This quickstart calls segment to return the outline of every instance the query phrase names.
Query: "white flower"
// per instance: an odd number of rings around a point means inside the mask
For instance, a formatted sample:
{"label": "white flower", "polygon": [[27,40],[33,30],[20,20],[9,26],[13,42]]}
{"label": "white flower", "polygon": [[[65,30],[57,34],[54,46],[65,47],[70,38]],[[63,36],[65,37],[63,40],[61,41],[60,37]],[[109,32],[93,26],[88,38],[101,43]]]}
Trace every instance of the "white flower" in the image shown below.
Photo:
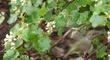
{"label": "white flower", "polygon": [[110,60],[110,54],[108,54],[109,60]]}
{"label": "white flower", "polygon": [[95,2],[96,2],[100,0],[95,0]]}
{"label": "white flower", "polygon": [[9,48],[15,50],[15,47],[14,47]]}
{"label": "white flower", "polygon": [[7,40],[9,39],[4,39],[5,42],[9,41]]}
{"label": "white flower", "polygon": [[10,35],[13,35],[12,31],[11,33],[10,31]]}
{"label": "white flower", "polygon": [[108,31],[107,34],[110,35],[110,31]]}
{"label": "white flower", "polygon": [[53,28],[55,28],[55,25],[53,25]]}
{"label": "white flower", "polygon": [[8,39],[8,42],[12,42],[12,39]]}
{"label": "white flower", "polygon": [[13,40],[16,41],[18,39],[14,38]]}
{"label": "white flower", "polygon": [[15,43],[13,42],[11,42],[11,46],[15,46]]}
{"label": "white flower", "polygon": [[14,41],[18,40],[16,39],[14,34],[11,32],[9,33],[11,34],[6,34],[6,38],[4,39],[5,43],[4,42],[5,47],[9,45],[11,46],[10,49],[15,49],[15,42]]}
{"label": "white flower", "polygon": [[108,42],[110,42],[110,31],[107,32],[108,35],[107,40],[108,38]]}
{"label": "white flower", "polygon": [[55,21],[50,21],[52,22],[48,22],[46,26],[46,29],[48,33],[50,33],[54,30],[52,29],[55,28]]}
{"label": "white flower", "polygon": [[9,36],[10,35],[6,34],[6,38],[9,38]]}

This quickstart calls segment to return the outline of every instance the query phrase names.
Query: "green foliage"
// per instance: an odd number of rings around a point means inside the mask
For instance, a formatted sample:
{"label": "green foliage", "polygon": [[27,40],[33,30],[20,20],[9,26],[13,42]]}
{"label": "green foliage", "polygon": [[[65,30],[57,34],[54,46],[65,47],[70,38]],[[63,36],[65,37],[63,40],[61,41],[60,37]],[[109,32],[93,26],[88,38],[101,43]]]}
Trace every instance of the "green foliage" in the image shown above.
{"label": "green foliage", "polygon": [[11,50],[11,49],[7,51],[6,52],[4,56],[4,60],[16,60],[19,55],[19,52],[14,50]]}
{"label": "green foliage", "polygon": [[45,6],[42,6],[38,11],[39,16],[44,16],[46,14],[46,10],[47,10]]}
{"label": "green foliage", "polygon": [[39,38],[39,40],[35,41],[33,45],[34,45],[35,49],[41,54],[41,53],[45,53],[45,51],[48,51],[51,47],[51,42],[49,38],[47,37],[43,37]]}
{"label": "green foliage", "polygon": [[100,38],[99,37],[95,37],[97,38],[94,38],[93,42],[93,46],[94,44],[97,48],[97,54],[96,52],[97,58],[99,58],[104,59],[104,56],[108,53],[105,52],[107,48],[108,47],[104,46],[105,45],[100,42]]}
{"label": "green foliage", "polygon": [[106,26],[107,22],[107,21],[106,17],[97,15],[93,15],[90,19],[90,23],[91,22],[93,27],[102,26]]}
{"label": "green foliage", "polygon": [[15,45],[16,43],[16,48],[20,47],[23,43],[23,40],[16,40]]}
{"label": "green foliage", "polygon": [[102,47],[104,48],[99,49],[97,53],[97,57],[99,58],[103,58],[106,54],[105,49],[106,51],[106,47]]}
{"label": "green foliage", "polygon": [[[77,24],[79,25],[86,24],[88,22],[87,18],[88,20],[88,16],[89,12],[88,11],[84,11],[86,12],[80,13],[79,19],[78,17]],[[85,21],[86,21],[86,22],[85,23]]]}
{"label": "green foliage", "polygon": [[81,6],[85,6],[91,4],[92,2],[92,0],[76,0],[76,3]]}
{"label": "green foliage", "polygon": [[27,42],[33,40],[37,40],[37,36],[34,31],[30,28],[27,28],[27,29],[23,31],[23,37],[25,40],[26,41],[27,39]]}
{"label": "green foliage", "polygon": [[30,60],[28,56],[24,55],[23,54],[20,58],[20,60]]}
{"label": "green foliage", "polygon": [[55,21],[57,23],[55,24],[57,28],[61,28],[66,26],[66,21],[68,21],[64,18],[66,18],[65,13],[67,12],[64,11],[60,13]]}
{"label": "green foliage", "polygon": [[[75,0],[70,0],[72,1],[66,0],[44,0],[46,1],[38,0],[14,0],[16,1],[11,0],[11,1],[10,5],[12,6],[10,10],[11,11],[10,18],[8,21],[9,25],[10,24],[14,23],[17,19],[18,18],[20,18],[19,22],[9,31],[12,32],[13,32],[17,40],[15,42],[15,50],[10,50],[10,45],[7,45],[6,50],[6,52],[4,56],[4,60],[16,60],[20,55],[20,60],[29,60],[29,57],[25,55],[23,55],[23,52],[28,50],[35,49],[36,51],[36,53],[42,54],[46,54],[44,53],[49,52],[52,46],[52,41],[50,39],[50,34],[47,34],[49,33],[43,31],[43,28],[39,26],[41,21],[43,20],[47,21],[45,22],[47,23],[51,21],[55,21],[55,27],[51,30],[56,29],[58,31],[58,35],[61,36],[63,35],[64,29],[66,27],[78,27],[83,26],[87,27],[87,28],[91,26],[93,28],[99,27],[110,26],[110,17],[107,16],[110,16],[110,0]],[[105,53],[105,49],[106,47],[102,48],[97,52],[97,57],[102,58],[104,57]],[[98,45],[101,45],[99,40],[101,39],[95,38],[93,42],[94,45],[97,45],[98,48],[99,46]],[[1,12],[0,19],[0,25],[4,19]],[[45,30],[47,27],[44,26]],[[23,46],[23,47],[20,46],[24,45]],[[83,27],[82,30],[84,29]],[[9,50],[7,50],[8,48]],[[19,54],[20,53],[22,54]]]}

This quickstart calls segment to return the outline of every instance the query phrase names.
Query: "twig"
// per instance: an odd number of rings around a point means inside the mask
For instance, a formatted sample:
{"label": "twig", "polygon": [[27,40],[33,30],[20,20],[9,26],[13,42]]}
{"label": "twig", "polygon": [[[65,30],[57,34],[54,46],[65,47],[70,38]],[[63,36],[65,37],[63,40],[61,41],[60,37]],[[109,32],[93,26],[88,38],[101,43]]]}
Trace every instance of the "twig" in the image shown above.
{"label": "twig", "polygon": [[72,28],[68,30],[58,41],[54,44],[53,45],[52,47],[54,47],[59,43],[64,40],[67,35],[72,31]]}

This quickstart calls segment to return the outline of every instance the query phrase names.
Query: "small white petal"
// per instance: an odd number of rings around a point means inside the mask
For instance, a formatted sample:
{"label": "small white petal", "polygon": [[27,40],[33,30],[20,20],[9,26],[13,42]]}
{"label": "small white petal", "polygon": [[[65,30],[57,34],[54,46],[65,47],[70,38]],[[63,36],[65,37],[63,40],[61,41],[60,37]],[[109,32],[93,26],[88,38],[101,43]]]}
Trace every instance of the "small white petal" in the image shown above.
{"label": "small white petal", "polygon": [[14,46],[16,44],[13,42],[12,41],[11,46]]}
{"label": "small white petal", "polygon": [[13,40],[16,41],[18,39],[14,38]]}
{"label": "small white petal", "polygon": [[106,32],[109,34],[107,35],[110,35],[110,31]]}
{"label": "small white petal", "polygon": [[53,28],[55,28],[55,25],[53,25]]}
{"label": "small white petal", "polygon": [[49,27],[50,26],[49,23],[45,26]]}
{"label": "small white petal", "polygon": [[108,38],[108,42],[110,42],[110,35],[108,35],[107,40]]}
{"label": "small white petal", "polygon": [[6,34],[6,38],[10,37],[8,36],[10,35]]}
{"label": "small white petal", "polygon": [[5,42],[9,40],[5,38],[4,40]]}
{"label": "small white petal", "polygon": [[12,39],[8,39],[8,42],[12,42]]}
{"label": "small white petal", "polygon": [[15,50],[15,47],[14,47],[9,48]]}
{"label": "small white petal", "polygon": [[11,33],[10,31],[10,35],[13,35],[12,31]]}

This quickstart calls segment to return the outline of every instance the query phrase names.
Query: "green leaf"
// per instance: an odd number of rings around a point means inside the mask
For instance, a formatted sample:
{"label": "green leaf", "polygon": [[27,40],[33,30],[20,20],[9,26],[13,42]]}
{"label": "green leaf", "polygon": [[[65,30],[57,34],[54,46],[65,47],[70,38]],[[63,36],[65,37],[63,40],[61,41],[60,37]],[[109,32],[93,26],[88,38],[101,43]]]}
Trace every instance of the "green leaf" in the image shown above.
{"label": "green leaf", "polygon": [[67,11],[71,12],[77,9],[77,7],[74,3],[74,2],[70,4],[69,3],[69,7],[68,5],[66,9],[67,9]]}
{"label": "green leaf", "polygon": [[36,40],[37,39],[37,35],[36,35],[35,31],[30,28],[26,28],[28,29],[24,29],[23,33],[22,31],[22,35],[23,39],[27,42],[29,41]]}
{"label": "green leaf", "polygon": [[35,34],[36,32],[37,35],[41,35],[43,32],[44,31],[40,28],[36,28]]}
{"label": "green leaf", "polygon": [[10,24],[14,23],[17,19],[17,16],[19,15],[15,14],[11,14],[11,16],[9,20],[8,21],[9,25]]}
{"label": "green leaf", "polygon": [[74,11],[73,12],[73,13],[71,17],[72,17],[71,21],[72,21],[73,26],[77,26],[77,24],[78,26],[77,21],[80,16],[80,13],[76,10]]}
{"label": "green leaf", "polygon": [[20,26],[18,23],[12,28],[11,27],[11,31],[14,33],[17,33],[21,27]]}
{"label": "green leaf", "polygon": [[45,15],[47,10],[45,6],[44,6],[38,10],[39,17],[40,16],[44,16]]}
{"label": "green leaf", "polygon": [[77,5],[78,3],[77,7],[78,5],[83,6],[90,5],[92,1],[93,0],[76,0]]}
{"label": "green leaf", "polygon": [[55,21],[55,25],[58,30],[58,35],[61,36],[63,31],[64,31],[64,27],[67,25],[67,20],[68,22],[67,17],[66,15],[65,17],[65,11],[63,11],[62,13],[61,11],[61,15],[60,13]]}
{"label": "green leaf", "polygon": [[41,37],[40,39],[39,37],[39,41],[38,39],[35,43],[34,41],[34,46],[36,50],[40,53],[44,53],[48,51],[51,47],[51,40],[47,37]]}
{"label": "green leaf", "polygon": [[30,15],[34,9],[30,1],[25,1],[28,2],[24,4],[22,8],[22,12],[28,14],[26,15]]}
{"label": "green leaf", "polygon": [[97,46],[100,45],[100,41],[99,37],[95,37],[97,38],[94,38],[92,42],[94,43],[92,44]]}
{"label": "green leaf", "polygon": [[34,4],[38,1],[36,0],[31,0],[31,3]]}
{"label": "green leaf", "polygon": [[33,11],[31,11],[30,15],[26,15],[25,18],[25,22],[30,23],[34,23],[38,22],[38,21],[40,17],[40,15],[38,15],[38,11],[37,10],[39,9],[33,9]]}
{"label": "green leaf", "polygon": [[45,6],[48,7],[50,9],[56,7],[56,5],[57,5],[55,0],[48,0],[47,3],[49,3]]}
{"label": "green leaf", "polygon": [[20,60],[30,60],[28,56],[24,55],[21,55],[20,58]]}
{"label": "green leaf", "polygon": [[39,18],[39,16],[36,8],[32,13],[31,12],[33,22],[37,22]]}
{"label": "green leaf", "polygon": [[17,4],[20,4],[20,1],[22,0],[16,0]]}
{"label": "green leaf", "polygon": [[22,33],[22,36],[25,41],[29,41],[30,34],[29,36],[30,29],[29,31],[28,27],[27,29],[24,29]]}
{"label": "green leaf", "polygon": [[33,47],[32,43],[33,45],[33,43],[28,42],[24,44],[25,49],[27,50],[31,50]]}
{"label": "green leaf", "polygon": [[28,23],[33,23],[33,16],[32,15],[28,15],[26,16],[25,17],[25,22]]}
{"label": "green leaf", "polygon": [[94,15],[90,18],[90,22],[91,22],[93,27],[101,26],[105,26],[107,22],[107,20],[104,16]]}
{"label": "green leaf", "polygon": [[62,36],[63,31],[64,33],[64,28],[59,28],[58,31],[58,35],[61,36]]}
{"label": "green leaf", "polygon": [[88,11],[84,11],[86,12],[80,13],[79,19],[78,17],[77,23],[78,25],[85,24],[89,21],[87,20],[89,12]]}
{"label": "green leaf", "polygon": [[103,58],[106,54],[105,49],[106,51],[106,47],[102,47],[104,48],[100,48],[97,53],[97,57],[99,58]]}
{"label": "green leaf", "polygon": [[53,3],[51,2],[55,0],[47,0],[48,3]]}
{"label": "green leaf", "polygon": [[65,11],[63,12],[61,12],[61,15],[60,13],[55,21],[56,22],[55,25],[57,28],[61,28],[66,26],[66,22],[65,15]]}
{"label": "green leaf", "polygon": [[19,47],[18,49],[17,47],[17,51],[21,54],[25,52],[27,50],[23,47]]}
{"label": "green leaf", "polygon": [[7,51],[6,52],[4,56],[4,60],[16,60],[19,55],[19,52],[14,50],[11,50],[11,49]]}
{"label": "green leaf", "polygon": [[62,9],[63,7],[64,9],[64,5],[67,3],[63,0],[58,0],[57,3],[57,7]]}
{"label": "green leaf", "polygon": [[16,48],[22,45],[23,44],[23,40],[17,39],[15,43],[16,45],[15,44]]}
{"label": "green leaf", "polygon": [[52,17],[52,11],[51,10],[47,12],[44,16],[44,18],[47,20],[45,21],[50,21]]}
{"label": "green leaf", "polygon": [[109,6],[106,5],[110,2],[110,0],[102,0],[98,1],[94,6],[91,6],[90,10],[91,8],[91,12],[92,10],[94,15],[95,15],[99,14],[104,13],[109,10],[110,10]]}

